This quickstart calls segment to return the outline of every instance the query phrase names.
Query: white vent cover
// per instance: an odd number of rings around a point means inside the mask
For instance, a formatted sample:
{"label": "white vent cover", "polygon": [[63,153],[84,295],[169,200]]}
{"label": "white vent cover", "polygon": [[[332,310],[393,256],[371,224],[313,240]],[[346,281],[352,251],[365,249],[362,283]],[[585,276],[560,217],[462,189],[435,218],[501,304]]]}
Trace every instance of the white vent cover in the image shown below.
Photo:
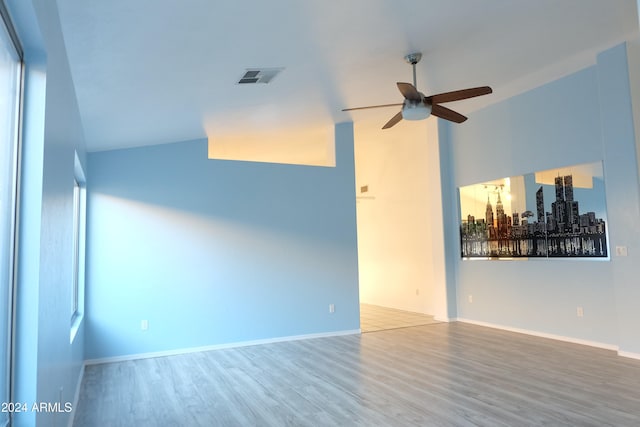
{"label": "white vent cover", "polygon": [[259,83],[266,84],[270,82],[275,76],[281,72],[285,68],[251,68],[246,70],[243,76],[238,80],[237,84],[255,84]]}

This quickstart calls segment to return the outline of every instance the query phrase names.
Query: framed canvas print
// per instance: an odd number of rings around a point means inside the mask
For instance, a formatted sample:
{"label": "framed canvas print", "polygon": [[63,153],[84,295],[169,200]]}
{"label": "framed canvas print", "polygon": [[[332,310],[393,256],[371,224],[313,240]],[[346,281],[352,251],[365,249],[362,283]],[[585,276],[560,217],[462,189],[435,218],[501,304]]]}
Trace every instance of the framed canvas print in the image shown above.
{"label": "framed canvas print", "polygon": [[520,176],[508,177],[470,185],[459,188],[461,257],[466,259],[584,258],[609,259],[607,238],[605,193],[602,162],[596,162],[536,172]]}

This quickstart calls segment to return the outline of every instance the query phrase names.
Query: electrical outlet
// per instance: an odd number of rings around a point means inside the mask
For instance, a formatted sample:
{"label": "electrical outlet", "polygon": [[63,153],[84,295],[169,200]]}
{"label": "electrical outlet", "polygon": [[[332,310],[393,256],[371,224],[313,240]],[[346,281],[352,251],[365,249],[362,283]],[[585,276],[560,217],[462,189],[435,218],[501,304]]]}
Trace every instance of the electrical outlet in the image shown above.
{"label": "electrical outlet", "polygon": [[473,303],[473,295],[468,295],[468,301],[469,303]]}
{"label": "electrical outlet", "polygon": [[334,304],[330,304],[329,307],[329,313],[334,313],[335,311],[335,306]]}
{"label": "electrical outlet", "polygon": [[416,294],[416,296],[419,296],[419,290],[417,287],[415,292]]}
{"label": "electrical outlet", "polygon": [[148,320],[144,319],[146,320],[141,320],[141,330],[143,331],[147,331],[149,327],[149,323]]}
{"label": "electrical outlet", "polygon": [[584,314],[583,307],[579,307],[581,306],[577,307],[576,311],[577,317],[583,317]]}
{"label": "electrical outlet", "polygon": [[627,246],[616,246],[615,251],[617,256],[625,257],[628,256]]}

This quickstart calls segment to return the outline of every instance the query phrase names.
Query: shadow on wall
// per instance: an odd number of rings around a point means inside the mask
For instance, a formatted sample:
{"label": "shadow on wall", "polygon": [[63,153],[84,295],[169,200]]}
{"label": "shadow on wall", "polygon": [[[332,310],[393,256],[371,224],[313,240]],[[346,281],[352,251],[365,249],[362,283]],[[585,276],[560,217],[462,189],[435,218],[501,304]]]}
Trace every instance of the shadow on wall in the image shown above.
{"label": "shadow on wall", "polygon": [[[89,154],[88,205],[87,358],[92,359],[333,331],[355,330],[359,328],[357,265],[353,163],[345,146],[336,168],[207,160],[206,140]],[[148,321],[148,330],[141,331],[141,320]],[[330,314],[326,308],[335,303],[336,311]]]}

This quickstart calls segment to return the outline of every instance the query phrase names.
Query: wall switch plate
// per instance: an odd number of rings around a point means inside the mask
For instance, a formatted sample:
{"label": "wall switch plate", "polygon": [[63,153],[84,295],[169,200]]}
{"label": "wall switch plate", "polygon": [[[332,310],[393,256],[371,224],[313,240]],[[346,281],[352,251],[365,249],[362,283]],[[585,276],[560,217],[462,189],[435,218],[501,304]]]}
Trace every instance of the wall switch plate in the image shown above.
{"label": "wall switch plate", "polygon": [[616,246],[615,250],[616,256],[621,256],[625,257],[628,255],[627,248],[626,246]]}
{"label": "wall switch plate", "polygon": [[334,304],[330,304],[329,307],[329,313],[334,313],[335,311],[335,306]]}
{"label": "wall switch plate", "polygon": [[468,295],[468,301],[469,303],[473,303],[473,297],[472,295]]}
{"label": "wall switch plate", "polygon": [[584,314],[583,307],[579,307],[581,306],[577,307],[576,311],[577,317],[583,317]]}
{"label": "wall switch plate", "polygon": [[145,331],[148,330],[149,326],[148,320],[141,320],[141,330]]}

